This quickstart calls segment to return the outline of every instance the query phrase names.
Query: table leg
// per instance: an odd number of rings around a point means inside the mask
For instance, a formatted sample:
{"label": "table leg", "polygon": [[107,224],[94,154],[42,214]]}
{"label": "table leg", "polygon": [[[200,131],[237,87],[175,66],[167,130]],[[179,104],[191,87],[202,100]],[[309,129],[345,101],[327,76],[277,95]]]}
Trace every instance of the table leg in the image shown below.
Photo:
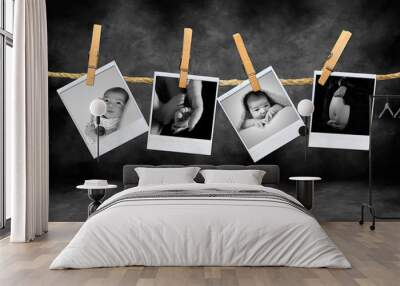
{"label": "table leg", "polygon": [[95,212],[98,207],[100,206],[101,202],[105,195],[105,190],[103,189],[89,189],[88,192],[88,196],[89,198],[92,202],[89,204],[88,209],[88,217],[94,212]]}
{"label": "table leg", "polygon": [[299,201],[303,204],[306,209],[311,210],[313,205],[314,185],[314,181],[296,181],[296,196]]}

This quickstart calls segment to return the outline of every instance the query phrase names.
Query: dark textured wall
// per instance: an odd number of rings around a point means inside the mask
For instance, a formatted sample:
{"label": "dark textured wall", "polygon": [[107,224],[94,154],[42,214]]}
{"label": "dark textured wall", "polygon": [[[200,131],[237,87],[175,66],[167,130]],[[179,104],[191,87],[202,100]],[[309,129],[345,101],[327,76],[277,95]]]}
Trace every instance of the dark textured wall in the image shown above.
{"label": "dark textured wall", "polygon": [[[255,67],[259,71],[271,64],[281,78],[311,77],[314,69],[319,69],[343,28],[354,33],[337,67],[339,71],[370,73],[387,73],[400,71],[400,22],[394,1],[319,1],[315,0],[289,1],[229,1],[225,0],[201,1],[167,1],[141,0],[83,1],[47,1],[49,54],[49,71],[86,72],[92,25],[98,23],[103,25],[101,46],[100,65],[115,60],[124,75],[152,76],[154,71],[178,72],[178,68],[184,27],[192,27],[194,31],[190,66],[190,73],[198,75],[218,76],[223,79],[244,78],[243,70],[232,39],[232,33],[241,32]],[[147,134],[143,135],[102,156],[100,165],[93,160],[58,95],[56,89],[66,84],[71,80],[49,79],[50,149],[51,183],[70,179],[78,182],[89,177],[121,178],[124,163],[147,164],[181,163],[186,164],[206,163],[221,164],[229,163],[252,164],[251,159],[221,109],[217,107],[216,123],[212,156],[193,155],[146,150]],[[311,159],[315,174],[333,178],[345,178],[366,176],[368,168],[368,152],[324,149],[311,149]],[[398,170],[400,134],[400,119],[387,118],[376,122],[374,129],[374,166],[381,175],[385,176]],[[283,176],[301,174],[303,166],[303,138],[298,138],[263,159],[259,163],[278,163],[282,168]],[[148,121],[151,96],[151,86],[129,84],[130,88],[145,116]],[[287,91],[296,105],[300,99],[311,98],[312,86],[287,87]],[[377,83],[377,94],[400,93],[400,79]],[[377,102],[376,106],[379,112],[385,102]],[[229,88],[220,88],[219,94],[225,93]],[[400,101],[394,107],[400,107]]]}

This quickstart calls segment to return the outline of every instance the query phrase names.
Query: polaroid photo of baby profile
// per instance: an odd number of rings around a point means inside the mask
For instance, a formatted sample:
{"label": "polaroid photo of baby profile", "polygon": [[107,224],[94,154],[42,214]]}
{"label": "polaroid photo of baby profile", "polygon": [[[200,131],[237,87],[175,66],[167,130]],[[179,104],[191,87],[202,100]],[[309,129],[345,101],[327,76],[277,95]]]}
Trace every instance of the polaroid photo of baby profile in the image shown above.
{"label": "polaroid photo of baby profile", "polygon": [[218,98],[219,103],[242,141],[254,162],[259,160],[299,136],[299,130],[304,124],[296,109],[272,67],[268,67],[256,75],[261,87],[261,91],[253,92],[249,80],[247,80]]}
{"label": "polaroid photo of baby profile", "polygon": [[309,140],[309,147],[316,147],[361,150],[369,150],[370,122],[370,111],[373,103],[372,99],[375,93],[376,79],[376,75],[368,74],[333,72],[328,79],[324,86],[317,83],[321,75],[320,71],[314,71],[313,98],[315,109],[311,119],[311,130]]}
{"label": "polaroid photo of baby profile", "polygon": [[207,155],[211,155],[214,123],[219,79],[214,77],[210,77],[189,75],[187,89],[180,89],[178,85],[179,81],[179,74],[160,72],[155,72],[154,77],[152,99],[152,105],[150,117],[150,128],[147,145],[147,149],[167,151]]}
{"label": "polaroid photo of baby profile", "polygon": [[[115,61],[114,61],[96,70],[95,78],[95,82],[93,86],[86,86],[86,75],[57,90],[58,93],[80,133],[93,158],[97,158],[97,131],[99,134],[99,155],[102,155],[136,137],[148,131],[148,126],[138,106]],[[107,109],[105,114],[100,117],[100,123],[98,127],[94,117],[90,112],[90,103],[95,99],[101,99],[105,101]]]}

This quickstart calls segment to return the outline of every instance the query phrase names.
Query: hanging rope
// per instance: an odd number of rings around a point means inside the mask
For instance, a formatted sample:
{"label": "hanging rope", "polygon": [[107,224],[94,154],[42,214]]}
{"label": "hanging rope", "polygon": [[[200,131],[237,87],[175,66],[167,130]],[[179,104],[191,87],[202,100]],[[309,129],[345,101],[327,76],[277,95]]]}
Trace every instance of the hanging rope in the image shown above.
{"label": "hanging rope", "polygon": [[[280,79],[283,85],[290,86],[296,86],[313,85],[313,78],[300,78],[298,79]],[[76,73],[54,72],[48,72],[48,76],[51,78],[62,78],[77,79],[87,74],[83,73]],[[130,83],[143,84],[153,84],[153,77],[142,77],[124,76],[125,81]],[[396,79],[400,78],[400,72],[388,74],[380,75],[376,76],[377,80],[387,80]],[[238,85],[243,82],[243,80],[233,79],[227,80],[220,80],[219,85],[222,86],[234,86]]]}

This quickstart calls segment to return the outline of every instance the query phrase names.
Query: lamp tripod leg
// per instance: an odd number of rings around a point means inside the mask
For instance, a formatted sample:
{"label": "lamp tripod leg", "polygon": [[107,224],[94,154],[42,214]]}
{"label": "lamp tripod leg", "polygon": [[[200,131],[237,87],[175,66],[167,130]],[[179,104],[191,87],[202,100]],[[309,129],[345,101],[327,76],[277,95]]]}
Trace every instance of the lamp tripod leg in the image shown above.
{"label": "lamp tripod leg", "polygon": [[96,118],[97,128],[96,126],[97,140],[97,163],[99,163],[99,139],[100,133],[99,135],[100,131],[100,116],[97,116]]}
{"label": "lamp tripod leg", "polygon": [[370,212],[372,219],[372,225],[370,226],[370,230],[375,230],[375,222],[376,218],[375,211],[373,207],[370,207]]}
{"label": "lamp tripod leg", "polygon": [[365,203],[361,205],[361,218],[359,222],[360,225],[363,225],[364,223],[364,214],[365,208],[368,208],[371,216],[372,222],[372,224],[370,226],[370,230],[375,230],[375,225],[377,216],[376,215],[375,210],[373,206],[369,204],[365,204]]}
{"label": "lamp tripod leg", "polygon": [[364,223],[364,209],[365,207],[363,203],[361,206],[361,218],[359,222],[360,225],[363,225]]}

